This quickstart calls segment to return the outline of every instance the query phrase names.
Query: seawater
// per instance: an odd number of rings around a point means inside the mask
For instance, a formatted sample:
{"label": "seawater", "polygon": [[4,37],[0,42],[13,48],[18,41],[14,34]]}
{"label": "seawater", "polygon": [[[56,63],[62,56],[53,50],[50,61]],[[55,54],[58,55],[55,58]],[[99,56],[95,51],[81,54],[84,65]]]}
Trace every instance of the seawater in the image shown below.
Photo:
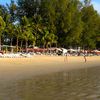
{"label": "seawater", "polygon": [[55,73],[47,74],[45,75],[35,76],[29,79],[18,80],[14,82],[10,83],[8,83],[8,85],[4,87],[0,87],[0,100],[100,100],[100,67],[96,67],[88,68],[85,67],[84,69],[80,69],[68,71],[59,72]]}

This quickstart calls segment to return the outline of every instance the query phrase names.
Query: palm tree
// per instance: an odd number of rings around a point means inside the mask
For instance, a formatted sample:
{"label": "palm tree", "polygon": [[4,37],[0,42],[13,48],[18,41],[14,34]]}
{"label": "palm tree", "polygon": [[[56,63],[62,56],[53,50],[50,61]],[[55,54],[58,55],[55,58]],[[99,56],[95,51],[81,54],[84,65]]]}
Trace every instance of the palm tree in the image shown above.
{"label": "palm tree", "polygon": [[41,41],[42,41],[44,49],[45,47],[49,47],[47,46],[48,42],[49,31],[45,28],[44,29]]}
{"label": "palm tree", "polygon": [[27,53],[28,41],[32,35],[32,29],[26,16],[25,16],[23,17],[22,18],[22,23],[21,21],[22,29],[22,34],[23,32],[22,37],[24,38],[25,42],[25,48]]}
{"label": "palm tree", "polygon": [[36,38],[32,33],[29,38],[29,40],[32,44],[33,48],[34,48],[36,42]]}
{"label": "palm tree", "polygon": [[15,26],[11,21],[11,15],[7,13],[7,15],[6,13],[4,20],[5,18],[6,27],[5,28],[6,36],[10,41],[11,51],[11,53],[13,49],[12,48],[13,39],[15,35]]}
{"label": "palm tree", "polygon": [[38,46],[39,41],[40,43],[41,38],[39,37],[41,37],[42,29],[43,28],[42,25],[42,19],[40,15],[36,15],[38,16],[34,16],[31,22],[32,30],[32,32],[35,38],[35,42]]}
{"label": "palm tree", "polygon": [[11,53],[13,49],[12,48],[13,44],[12,46],[14,35],[15,37],[15,26],[11,23],[9,23],[6,28],[6,31],[10,39]]}
{"label": "palm tree", "polygon": [[18,47],[19,39],[23,38],[22,37],[22,29],[20,25],[18,23],[15,27],[15,31],[16,41],[16,50],[18,53]]}
{"label": "palm tree", "polygon": [[42,41],[43,44],[43,48],[44,47],[48,48],[48,45],[50,45],[50,48],[53,43],[57,43],[57,36],[55,34],[48,32],[50,31],[46,28],[44,28],[44,29],[41,41]]}
{"label": "palm tree", "polygon": [[50,32],[48,39],[49,37],[49,42],[50,48],[53,43],[57,44],[57,36],[55,34],[51,33]]}
{"label": "palm tree", "polygon": [[5,23],[2,17],[0,15],[0,51],[1,49],[1,40],[2,34],[5,28]]}

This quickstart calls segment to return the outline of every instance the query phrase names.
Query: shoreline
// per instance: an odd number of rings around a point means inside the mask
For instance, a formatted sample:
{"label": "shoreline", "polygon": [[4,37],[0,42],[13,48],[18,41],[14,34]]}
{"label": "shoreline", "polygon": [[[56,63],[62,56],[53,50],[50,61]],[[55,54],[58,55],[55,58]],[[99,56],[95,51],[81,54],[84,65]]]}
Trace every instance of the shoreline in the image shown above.
{"label": "shoreline", "polygon": [[83,56],[68,56],[68,62],[65,57],[61,56],[40,56],[36,55],[31,58],[0,58],[0,82],[8,81],[12,81],[20,79],[28,78],[39,75],[52,73],[57,72],[64,71],[68,71],[81,68],[95,67],[99,67],[100,65],[100,56],[95,56],[87,57],[87,61],[85,64]]}

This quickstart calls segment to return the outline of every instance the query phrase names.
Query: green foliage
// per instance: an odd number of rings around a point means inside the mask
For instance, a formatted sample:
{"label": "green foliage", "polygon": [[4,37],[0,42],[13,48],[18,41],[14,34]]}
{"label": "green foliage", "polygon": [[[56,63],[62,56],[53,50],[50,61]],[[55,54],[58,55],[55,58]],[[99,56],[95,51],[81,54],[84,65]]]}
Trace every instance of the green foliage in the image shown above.
{"label": "green foliage", "polygon": [[5,23],[2,17],[0,15],[0,51],[1,49],[1,40],[2,34],[5,28]]}
{"label": "green foliage", "polygon": [[57,36],[54,34],[49,32],[46,26],[43,30],[41,42],[43,43],[44,47],[48,47],[49,44],[50,46],[54,43],[57,43]]}
{"label": "green foliage", "polygon": [[7,4],[8,9],[8,13],[11,15],[10,20],[13,24],[16,20],[17,16],[17,6],[14,1],[15,0],[11,0],[11,1],[10,5]]}
{"label": "green foliage", "polygon": [[28,20],[26,16],[25,16],[23,17],[22,18],[21,24],[22,28],[23,38],[26,40],[24,41],[28,41],[29,38],[32,33],[32,31]]}
{"label": "green foliage", "polygon": [[0,15],[0,35],[1,37],[5,27],[5,23],[2,17]]}
{"label": "green foliage", "polygon": [[96,44],[96,33],[98,29],[98,25],[97,27],[98,21],[98,15],[96,11],[94,9],[92,5],[91,6],[85,7],[83,7],[82,12],[82,19],[84,23],[84,28],[82,34],[81,41],[82,39],[83,46],[87,47],[87,48],[91,47],[89,48],[95,48]]}
{"label": "green foliage", "polygon": [[[8,39],[12,39],[14,44],[16,44],[18,47],[18,42],[26,41],[26,43],[24,42],[23,44],[28,46],[28,43],[34,45],[42,46],[44,47],[53,46],[51,45],[55,43],[59,46],[67,47],[71,46],[74,47],[79,46],[87,48],[96,48],[96,45],[99,49],[100,48],[98,44],[99,44],[100,40],[100,15],[94,9],[92,4],[91,6],[91,0],[84,0],[84,2],[82,2],[79,0],[17,0],[17,4],[13,1],[15,0],[11,0],[11,4],[5,7],[1,5],[0,6],[0,16],[2,16],[2,18],[0,18],[0,34],[1,36],[4,35],[4,37]],[[6,24],[6,28],[4,23],[4,26],[3,24],[3,19]],[[5,31],[4,33],[4,29],[5,27]],[[17,40],[17,44],[16,42]]]}

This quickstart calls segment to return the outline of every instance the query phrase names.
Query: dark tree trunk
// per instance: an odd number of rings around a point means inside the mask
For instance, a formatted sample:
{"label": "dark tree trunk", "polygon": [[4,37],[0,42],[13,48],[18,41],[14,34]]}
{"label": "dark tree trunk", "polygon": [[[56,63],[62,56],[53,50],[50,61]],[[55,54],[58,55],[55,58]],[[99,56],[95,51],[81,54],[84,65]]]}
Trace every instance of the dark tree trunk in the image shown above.
{"label": "dark tree trunk", "polygon": [[0,37],[0,52],[1,50],[1,35]]}
{"label": "dark tree trunk", "polygon": [[10,40],[11,52],[13,52],[13,48],[12,45],[13,39],[11,38]]}
{"label": "dark tree trunk", "polygon": [[27,53],[28,52],[28,48],[27,50],[28,45],[28,41],[26,41],[25,49]]}
{"label": "dark tree trunk", "polygon": [[22,51],[22,49],[23,41],[21,41],[20,50],[21,53]]}
{"label": "dark tree trunk", "polygon": [[16,48],[17,50],[16,51],[18,52],[18,43],[19,41],[17,36],[16,44]]}

